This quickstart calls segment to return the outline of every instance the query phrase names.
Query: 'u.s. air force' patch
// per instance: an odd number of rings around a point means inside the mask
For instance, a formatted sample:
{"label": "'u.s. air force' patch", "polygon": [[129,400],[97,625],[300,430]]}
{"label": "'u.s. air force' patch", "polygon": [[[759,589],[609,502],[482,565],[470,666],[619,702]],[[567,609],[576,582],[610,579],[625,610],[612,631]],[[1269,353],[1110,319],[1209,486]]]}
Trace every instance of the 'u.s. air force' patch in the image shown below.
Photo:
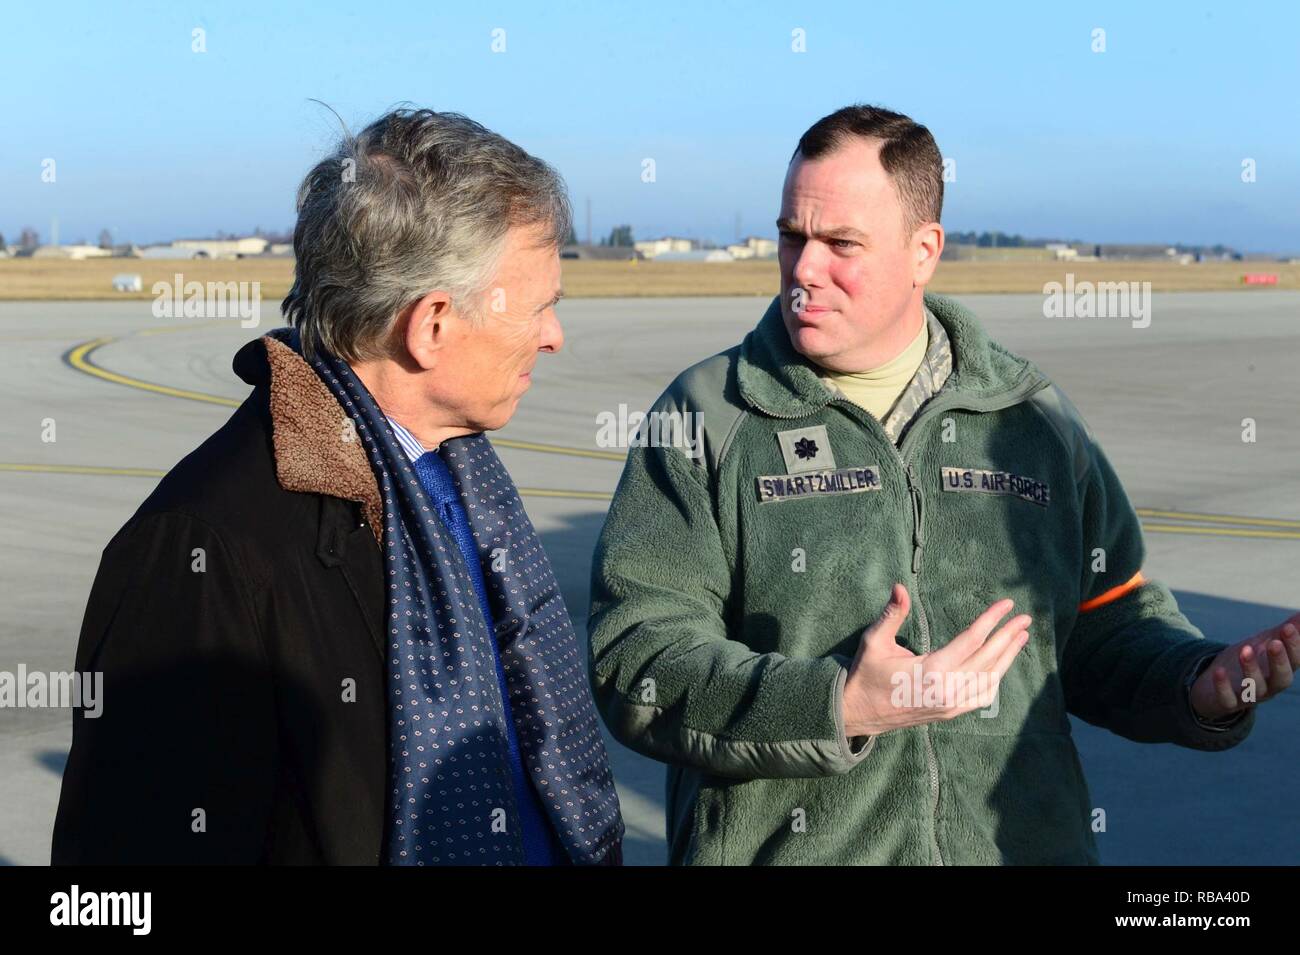
{"label": "'u.s. air force' patch", "polygon": [[795,474],[760,476],[755,479],[759,501],[763,504],[784,501],[806,496],[847,494],[882,490],[880,472],[875,465],[848,467]]}
{"label": "'u.s. air force' patch", "polygon": [[1049,485],[1042,481],[1008,472],[955,467],[941,467],[941,478],[943,490],[949,492],[978,492],[1011,495],[1044,507],[1048,506],[1050,494]]}

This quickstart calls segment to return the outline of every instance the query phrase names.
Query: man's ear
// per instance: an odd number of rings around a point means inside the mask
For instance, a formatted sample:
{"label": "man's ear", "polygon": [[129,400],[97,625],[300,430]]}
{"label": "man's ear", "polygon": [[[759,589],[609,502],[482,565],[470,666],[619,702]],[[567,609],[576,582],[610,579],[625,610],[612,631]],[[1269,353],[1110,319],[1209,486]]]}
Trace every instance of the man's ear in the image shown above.
{"label": "man's ear", "polygon": [[437,290],[427,294],[408,307],[399,318],[399,326],[403,331],[405,349],[411,360],[421,369],[428,370],[435,366],[442,351],[448,344],[451,297],[446,291]]}
{"label": "man's ear", "polygon": [[945,243],[945,235],[942,226],[933,222],[921,226],[914,234],[912,242],[913,262],[913,286],[924,286],[931,280],[939,262]]}

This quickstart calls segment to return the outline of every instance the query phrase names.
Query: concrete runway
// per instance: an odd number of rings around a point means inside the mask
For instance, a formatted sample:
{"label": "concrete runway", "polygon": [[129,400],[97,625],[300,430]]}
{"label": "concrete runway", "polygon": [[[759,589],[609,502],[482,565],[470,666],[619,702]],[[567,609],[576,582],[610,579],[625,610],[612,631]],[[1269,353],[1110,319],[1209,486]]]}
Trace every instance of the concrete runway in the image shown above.
{"label": "concrete runway", "polygon": [[[1156,294],[1150,327],[1139,329],[1122,319],[1045,319],[1040,296],[963,296],[998,342],[1033,360],[1063,387],[1082,411],[1125,483],[1148,528],[1146,572],[1174,587],[1184,611],[1212,639],[1234,641],[1281,620],[1300,605],[1300,293],[1244,292]],[[0,633],[0,671],[70,669],[86,598],[104,545],[168,468],[219,426],[248,391],[229,368],[237,346],[260,333],[233,323],[153,318],[149,302],[31,303],[0,303],[0,340],[11,371],[0,381],[5,411],[0,420],[0,600],[6,625]],[[511,425],[494,436],[555,566],[578,631],[585,634],[591,550],[621,468],[619,451],[596,447],[597,413],[645,409],[679,370],[738,341],[762,314],[766,299],[586,299],[562,304],[565,350],[538,362],[532,387]],[[1300,864],[1300,816],[1294,800],[1300,778],[1300,687],[1264,707],[1252,738],[1228,753],[1203,754],[1168,745],[1140,746],[1075,721],[1076,736],[1096,806],[1106,809],[1108,830],[1098,838],[1109,864]],[[1,709],[0,714],[0,863],[44,864],[71,730],[68,709]],[[628,862],[653,865],[663,861],[663,766],[610,744],[629,834]],[[1257,441],[1242,442],[1242,419],[1256,421]],[[42,442],[43,419],[54,419],[57,441]]]}

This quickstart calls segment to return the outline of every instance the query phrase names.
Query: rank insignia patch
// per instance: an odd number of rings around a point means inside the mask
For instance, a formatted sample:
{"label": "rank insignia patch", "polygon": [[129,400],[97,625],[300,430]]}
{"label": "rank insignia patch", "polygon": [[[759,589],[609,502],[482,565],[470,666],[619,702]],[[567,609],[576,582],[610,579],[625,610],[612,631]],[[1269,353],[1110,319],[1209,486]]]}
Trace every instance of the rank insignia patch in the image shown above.
{"label": "rank insignia patch", "polygon": [[780,432],[776,435],[788,473],[794,474],[835,469],[835,461],[825,426],[814,426]]}

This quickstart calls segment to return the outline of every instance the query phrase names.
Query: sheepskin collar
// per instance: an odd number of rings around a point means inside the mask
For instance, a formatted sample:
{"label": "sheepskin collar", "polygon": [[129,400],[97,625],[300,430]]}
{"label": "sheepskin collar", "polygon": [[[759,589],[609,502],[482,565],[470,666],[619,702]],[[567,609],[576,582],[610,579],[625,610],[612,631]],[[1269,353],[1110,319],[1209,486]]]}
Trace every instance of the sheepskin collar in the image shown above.
{"label": "sheepskin collar", "polygon": [[[348,415],[310,365],[282,339],[283,331],[249,342],[235,358],[235,370],[248,384],[268,384],[275,468],[279,484],[288,491],[326,495],[360,503],[367,523],[382,547],[383,510],[380,492],[371,465]],[[265,366],[259,360],[258,351],[264,351]]]}

